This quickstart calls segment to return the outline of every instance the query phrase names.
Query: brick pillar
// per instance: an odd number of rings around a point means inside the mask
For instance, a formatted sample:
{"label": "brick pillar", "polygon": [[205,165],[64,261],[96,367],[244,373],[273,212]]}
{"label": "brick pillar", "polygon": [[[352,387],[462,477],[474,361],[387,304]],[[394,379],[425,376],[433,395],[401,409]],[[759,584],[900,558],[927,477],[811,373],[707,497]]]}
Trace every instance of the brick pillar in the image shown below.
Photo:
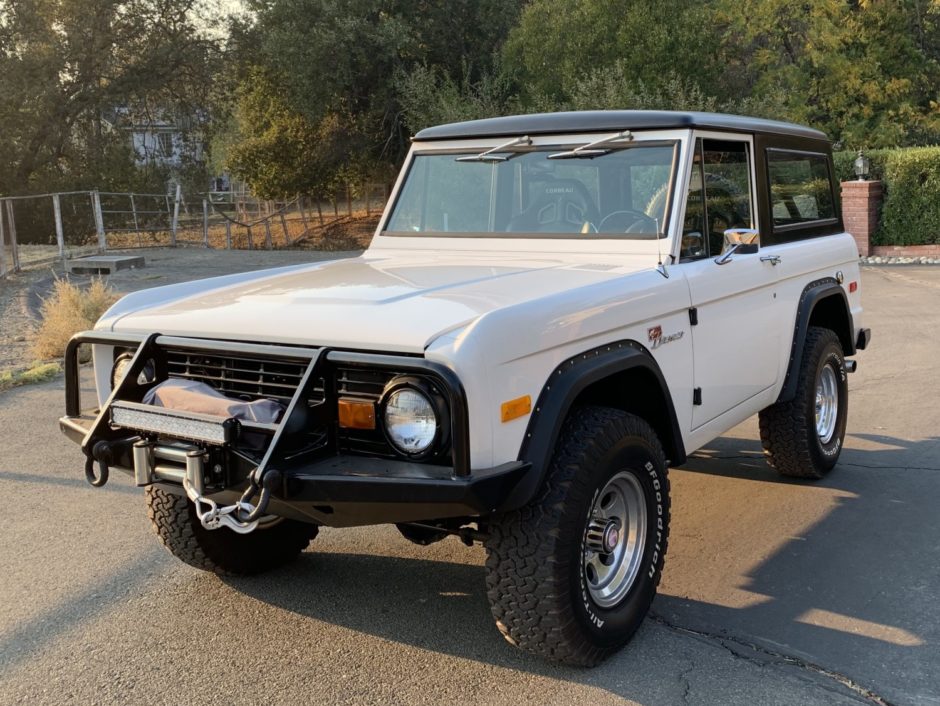
{"label": "brick pillar", "polygon": [[878,226],[880,211],[883,198],[883,186],[881,181],[855,181],[841,182],[842,206],[842,213],[845,230],[854,236],[858,247],[859,255],[865,257],[871,253],[871,239]]}

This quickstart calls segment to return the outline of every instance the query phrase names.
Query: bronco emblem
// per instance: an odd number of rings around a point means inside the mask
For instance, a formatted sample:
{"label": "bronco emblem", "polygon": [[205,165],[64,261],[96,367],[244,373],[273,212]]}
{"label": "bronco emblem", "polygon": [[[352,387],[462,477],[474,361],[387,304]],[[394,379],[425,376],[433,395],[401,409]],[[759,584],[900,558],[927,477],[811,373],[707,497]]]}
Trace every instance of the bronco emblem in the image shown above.
{"label": "bronco emblem", "polygon": [[662,326],[656,326],[648,329],[648,338],[652,348],[656,349],[665,344],[681,339],[684,335],[684,331],[680,331],[676,333],[664,336],[662,335]]}

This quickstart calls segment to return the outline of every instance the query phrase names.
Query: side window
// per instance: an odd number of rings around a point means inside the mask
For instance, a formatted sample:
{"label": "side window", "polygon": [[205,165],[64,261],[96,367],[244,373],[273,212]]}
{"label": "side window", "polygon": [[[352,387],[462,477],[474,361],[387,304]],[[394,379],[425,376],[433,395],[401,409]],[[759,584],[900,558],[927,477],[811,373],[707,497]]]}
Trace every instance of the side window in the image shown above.
{"label": "side window", "polygon": [[767,156],[771,203],[771,214],[775,231],[791,226],[798,226],[836,219],[827,157],[822,154],[769,149]]}
{"label": "side window", "polygon": [[696,143],[692,172],[687,199],[681,254],[682,260],[721,254],[724,243],[724,231],[730,228],[750,228],[754,226],[753,216],[750,159],[748,144],[743,142],[703,139],[699,138]]}
{"label": "side window", "polygon": [[696,139],[695,149],[686,202],[680,253],[680,260],[689,260],[708,256],[708,246],[705,237],[705,209],[704,194],[702,186],[704,180],[702,166],[702,139]]}

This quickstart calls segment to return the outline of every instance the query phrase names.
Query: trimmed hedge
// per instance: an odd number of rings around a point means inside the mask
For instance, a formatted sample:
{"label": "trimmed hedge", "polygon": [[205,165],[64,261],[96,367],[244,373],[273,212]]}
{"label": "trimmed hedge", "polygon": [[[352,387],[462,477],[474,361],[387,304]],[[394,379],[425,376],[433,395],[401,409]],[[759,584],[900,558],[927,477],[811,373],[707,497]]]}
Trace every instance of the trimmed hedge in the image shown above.
{"label": "trimmed hedge", "polygon": [[[857,179],[854,170],[854,162],[857,157],[857,151],[842,151],[833,153],[833,161],[839,182]],[[889,154],[899,150],[893,149],[877,149],[863,152],[871,161],[869,178],[875,180],[883,180],[885,165]]]}
{"label": "trimmed hedge", "polygon": [[[940,147],[909,148],[874,150],[865,153],[871,161],[871,178],[884,181],[885,197],[878,229],[873,238],[873,245],[912,245],[940,243]],[[853,165],[857,152],[846,151],[834,153],[834,165],[840,181],[855,179]]]}

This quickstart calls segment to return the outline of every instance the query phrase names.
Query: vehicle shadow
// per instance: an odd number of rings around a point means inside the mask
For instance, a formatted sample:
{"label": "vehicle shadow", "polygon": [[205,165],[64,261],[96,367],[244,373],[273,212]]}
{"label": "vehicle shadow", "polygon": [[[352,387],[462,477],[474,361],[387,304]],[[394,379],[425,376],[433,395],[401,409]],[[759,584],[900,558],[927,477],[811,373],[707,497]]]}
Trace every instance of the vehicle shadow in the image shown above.
{"label": "vehicle shadow", "polygon": [[[740,588],[759,596],[756,606],[730,607],[681,595],[660,594],[652,610],[663,623],[706,633],[715,639],[736,638],[767,651],[766,658],[782,655],[842,673],[875,692],[886,690],[897,698],[929,703],[940,680],[940,610],[929,587],[940,585],[940,545],[932,539],[940,534],[940,522],[932,500],[940,490],[940,469],[899,470],[877,454],[866,461],[885,464],[875,469],[838,468],[817,487],[839,490],[828,507],[800,536],[782,538],[778,549],[767,557],[755,556]],[[342,552],[342,535],[335,535],[329,553],[318,553],[316,541],[299,562],[269,577],[225,580],[238,591],[292,613],[419,648],[601,688],[642,703],[670,703],[677,695],[663,692],[662,676],[688,670],[689,654],[669,646],[649,620],[628,648],[595,670],[568,669],[529,656],[505,644],[491,622],[480,565]],[[758,441],[723,438],[689,460],[682,470],[742,480],[789,484],[765,465]],[[713,550],[724,554],[750,550],[746,536]],[[911,442],[881,438],[879,444],[911,454],[917,455]],[[700,564],[685,567],[695,577],[713,569],[704,555]],[[767,523],[774,523],[775,506],[766,506]],[[670,543],[674,552],[684,539],[674,536]]]}
{"label": "vehicle shadow", "polygon": [[[321,553],[310,551],[298,561],[272,575],[254,579],[230,577],[223,579],[230,587],[258,601],[309,619],[309,633],[295,635],[298,643],[318,644],[322,621],[386,641],[507,670],[599,689],[647,706],[670,705],[681,701],[684,685],[674,677],[689,670],[694,659],[702,660],[698,643],[682,644],[688,639],[648,620],[635,635],[630,647],[593,669],[574,668],[551,663],[510,646],[499,634],[491,617],[485,593],[483,566],[443,561],[361,554]],[[708,702],[720,702],[724,686],[710,694],[701,692]],[[391,675],[376,668],[371,677],[378,683]],[[557,692],[543,703],[565,703]],[[722,649],[715,649],[716,660],[728,659]]]}
{"label": "vehicle shadow", "polygon": [[[773,652],[786,654],[842,673],[875,690],[884,689],[900,702],[940,703],[940,611],[934,589],[940,582],[940,517],[935,508],[940,491],[940,437],[911,441],[883,435],[851,434],[837,466],[819,481],[782,478],[765,463],[759,440],[720,437],[690,457],[681,471],[742,481],[737,487],[755,483],[800,486],[801,497],[829,507],[796,533],[779,535],[777,548],[764,558],[758,557],[732,588],[752,595],[748,607],[733,607],[666,595],[657,600],[656,609],[666,620],[709,633],[743,636]],[[763,512],[770,535],[775,524],[787,526],[783,500],[798,489],[775,492],[769,489],[747,493],[740,503],[726,508],[728,521],[745,512]],[[752,538],[742,536],[730,546],[715,547],[716,554],[753,550]],[[703,562],[703,571],[715,565]],[[708,488],[699,481],[695,488]]]}

